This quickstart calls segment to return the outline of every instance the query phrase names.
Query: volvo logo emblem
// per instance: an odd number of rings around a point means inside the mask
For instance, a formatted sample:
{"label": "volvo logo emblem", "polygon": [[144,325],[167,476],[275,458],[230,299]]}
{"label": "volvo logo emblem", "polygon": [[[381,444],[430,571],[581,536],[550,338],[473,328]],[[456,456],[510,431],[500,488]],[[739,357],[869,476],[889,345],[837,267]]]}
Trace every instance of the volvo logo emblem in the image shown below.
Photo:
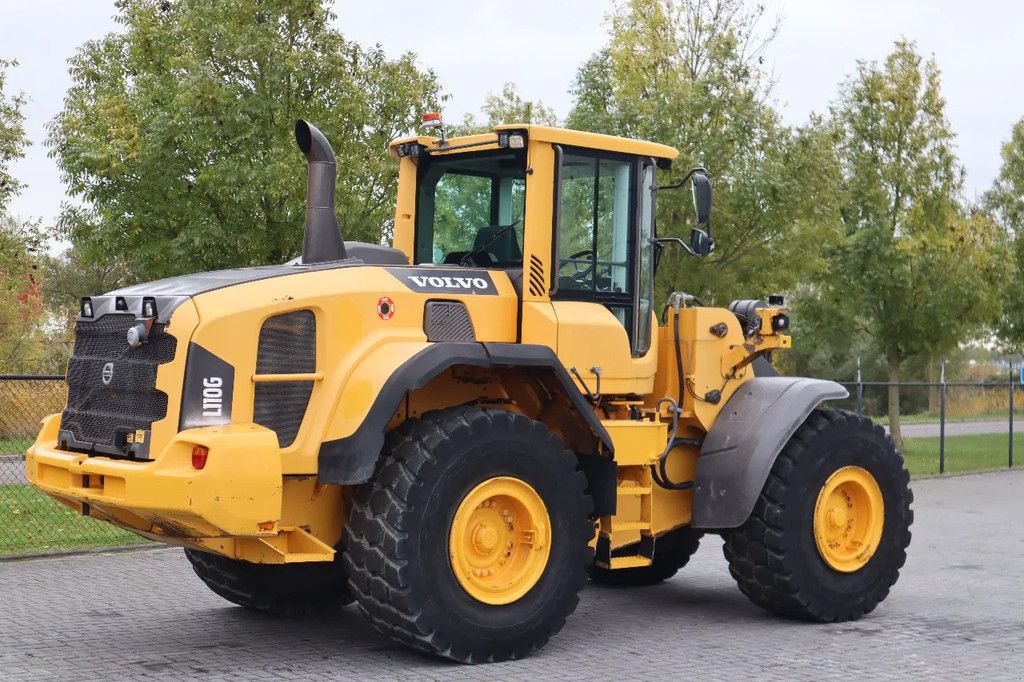
{"label": "volvo logo emblem", "polygon": [[108,385],[111,383],[114,373],[114,365],[111,361],[103,365],[101,376],[102,382],[104,385]]}

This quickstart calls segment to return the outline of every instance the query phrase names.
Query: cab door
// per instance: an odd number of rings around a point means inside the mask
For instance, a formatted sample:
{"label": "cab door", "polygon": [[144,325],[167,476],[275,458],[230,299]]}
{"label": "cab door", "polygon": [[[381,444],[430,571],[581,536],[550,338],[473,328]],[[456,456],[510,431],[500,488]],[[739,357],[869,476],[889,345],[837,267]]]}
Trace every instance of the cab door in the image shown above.
{"label": "cab door", "polygon": [[656,366],[656,350],[652,351],[652,327],[654,323],[651,301],[653,285],[651,232],[653,213],[651,190],[654,180],[654,164],[648,159],[594,150],[555,147],[555,268],[550,295],[557,331],[557,354],[567,369],[575,368],[591,391],[607,394],[650,393]]}

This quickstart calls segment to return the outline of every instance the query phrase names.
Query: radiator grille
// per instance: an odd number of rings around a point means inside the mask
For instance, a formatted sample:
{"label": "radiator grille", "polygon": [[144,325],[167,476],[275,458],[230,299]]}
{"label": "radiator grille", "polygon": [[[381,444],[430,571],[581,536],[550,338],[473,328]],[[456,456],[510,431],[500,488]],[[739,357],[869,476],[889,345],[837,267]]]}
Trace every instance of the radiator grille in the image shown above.
{"label": "radiator grille", "polygon": [[[61,430],[69,432],[78,443],[74,448],[90,451],[98,447],[107,452],[124,444],[119,435],[151,427],[152,423],[166,417],[168,399],[166,394],[155,389],[157,367],[174,359],[177,339],[164,331],[165,324],[153,323],[147,343],[135,348],[127,344],[126,331],[137,322],[133,314],[112,313],[93,320],[81,319],[76,323],[74,351],[69,361],[67,374],[68,402],[62,416]],[[109,384],[102,381],[105,374],[109,374]],[[112,366],[105,372],[106,365]]]}
{"label": "radiator grille", "polygon": [[[316,328],[314,315],[309,311],[299,311],[275,316],[266,320],[260,332],[257,360],[257,374],[291,374],[312,373],[316,371]],[[287,447],[294,442],[305,414],[313,386],[312,380],[259,382],[255,385],[253,421],[276,432],[281,448]]]}

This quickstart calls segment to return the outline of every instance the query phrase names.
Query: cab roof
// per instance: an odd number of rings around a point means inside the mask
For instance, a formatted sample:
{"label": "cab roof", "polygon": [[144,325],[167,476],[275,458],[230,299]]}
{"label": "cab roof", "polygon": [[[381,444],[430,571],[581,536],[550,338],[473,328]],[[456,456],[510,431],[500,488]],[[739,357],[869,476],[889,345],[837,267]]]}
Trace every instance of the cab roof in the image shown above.
{"label": "cab roof", "polygon": [[415,136],[396,139],[388,145],[392,155],[397,155],[397,150],[400,145],[414,143],[421,145],[432,151],[441,151],[446,147],[453,148],[463,145],[468,145],[484,147],[492,140],[497,143],[498,133],[504,131],[526,131],[528,139],[554,144],[634,155],[653,157],[657,159],[672,160],[678,156],[678,151],[671,147],[657,143],[596,133],[579,131],[562,128],[527,124],[506,124],[493,127],[495,131],[480,134],[447,138],[445,147],[438,146],[440,138],[429,136]]}

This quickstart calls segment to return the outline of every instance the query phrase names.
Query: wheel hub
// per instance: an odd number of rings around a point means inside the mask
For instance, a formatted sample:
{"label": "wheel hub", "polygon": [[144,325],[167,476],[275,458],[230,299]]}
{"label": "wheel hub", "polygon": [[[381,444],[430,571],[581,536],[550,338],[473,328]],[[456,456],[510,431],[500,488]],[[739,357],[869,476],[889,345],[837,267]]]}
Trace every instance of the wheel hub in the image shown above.
{"label": "wheel hub", "polygon": [[815,505],[813,529],[818,552],[827,565],[840,572],[854,572],[868,563],[878,547],[884,527],[884,502],[880,488],[873,475],[865,469],[855,466],[846,466],[835,471],[825,482],[820,491]]}
{"label": "wheel hub", "polygon": [[453,519],[449,535],[449,552],[452,569],[459,583],[471,597],[485,603],[495,605],[508,604],[522,597],[538,582],[546,567],[550,551],[551,530],[546,507],[534,488],[520,479],[512,477],[496,477],[487,480],[472,489],[461,502]]}

